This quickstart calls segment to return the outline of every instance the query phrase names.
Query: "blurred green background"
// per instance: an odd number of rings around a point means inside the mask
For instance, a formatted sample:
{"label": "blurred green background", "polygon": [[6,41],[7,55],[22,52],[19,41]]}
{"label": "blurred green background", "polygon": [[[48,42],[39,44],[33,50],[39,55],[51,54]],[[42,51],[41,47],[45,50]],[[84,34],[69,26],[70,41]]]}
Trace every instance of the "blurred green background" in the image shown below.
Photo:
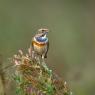
{"label": "blurred green background", "polygon": [[[7,62],[8,58],[12,57],[19,49],[22,49],[25,53],[30,45],[32,37],[33,37],[39,28],[44,27],[45,27],[51,30],[50,31],[48,35],[50,42],[50,49],[48,54],[47,63],[50,67],[55,72],[61,77],[68,82],[73,93],[73,95],[95,95],[95,43],[95,4],[94,0],[0,0],[0,55],[2,56],[3,60],[3,66],[7,66],[9,63]],[[7,95],[14,95],[12,92],[16,90],[12,87],[13,84],[9,85],[7,85],[7,91]],[[0,91],[2,89],[1,85],[0,87]],[[9,73],[12,74],[12,72]]]}

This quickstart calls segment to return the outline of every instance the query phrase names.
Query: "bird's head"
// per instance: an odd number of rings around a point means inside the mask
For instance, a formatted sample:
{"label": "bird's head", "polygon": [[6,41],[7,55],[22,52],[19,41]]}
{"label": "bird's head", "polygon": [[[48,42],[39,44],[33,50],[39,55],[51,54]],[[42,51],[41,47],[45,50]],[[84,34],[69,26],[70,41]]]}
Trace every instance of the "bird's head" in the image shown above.
{"label": "bird's head", "polygon": [[42,37],[46,37],[46,36],[49,31],[48,29],[42,28],[40,29],[38,29],[38,33],[37,36]]}

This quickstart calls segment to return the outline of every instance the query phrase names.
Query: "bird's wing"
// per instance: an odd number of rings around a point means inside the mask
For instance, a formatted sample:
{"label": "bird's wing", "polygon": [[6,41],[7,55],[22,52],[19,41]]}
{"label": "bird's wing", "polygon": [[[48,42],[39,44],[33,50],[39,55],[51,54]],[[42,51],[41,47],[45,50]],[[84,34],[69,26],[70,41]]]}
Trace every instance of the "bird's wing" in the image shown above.
{"label": "bird's wing", "polygon": [[47,58],[47,54],[49,49],[49,40],[47,43],[47,48],[44,58]]}

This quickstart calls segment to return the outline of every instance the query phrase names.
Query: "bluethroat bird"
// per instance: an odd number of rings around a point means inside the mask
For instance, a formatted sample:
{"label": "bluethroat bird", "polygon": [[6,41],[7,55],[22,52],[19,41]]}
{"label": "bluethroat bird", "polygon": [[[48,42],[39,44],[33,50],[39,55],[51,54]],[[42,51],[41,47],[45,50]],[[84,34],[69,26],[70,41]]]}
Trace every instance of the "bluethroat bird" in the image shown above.
{"label": "bluethroat bird", "polygon": [[49,41],[47,37],[47,34],[49,30],[48,29],[40,28],[42,29],[38,29],[38,33],[33,37],[32,42],[32,49],[34,52],[35,53],[40,56],[41,56],[42,59],[47,58],[47,54],[49,47]]}

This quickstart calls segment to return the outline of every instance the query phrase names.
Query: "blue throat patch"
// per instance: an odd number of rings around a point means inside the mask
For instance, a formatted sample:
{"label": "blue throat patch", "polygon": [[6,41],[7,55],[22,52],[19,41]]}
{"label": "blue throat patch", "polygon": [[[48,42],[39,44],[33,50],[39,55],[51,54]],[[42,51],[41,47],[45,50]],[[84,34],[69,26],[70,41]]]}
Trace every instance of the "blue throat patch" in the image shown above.
{"label": "blue throat patch", "polygon": [[48,40],[48,38],[36,37],[36,40],[39,42],[47,42]]}

